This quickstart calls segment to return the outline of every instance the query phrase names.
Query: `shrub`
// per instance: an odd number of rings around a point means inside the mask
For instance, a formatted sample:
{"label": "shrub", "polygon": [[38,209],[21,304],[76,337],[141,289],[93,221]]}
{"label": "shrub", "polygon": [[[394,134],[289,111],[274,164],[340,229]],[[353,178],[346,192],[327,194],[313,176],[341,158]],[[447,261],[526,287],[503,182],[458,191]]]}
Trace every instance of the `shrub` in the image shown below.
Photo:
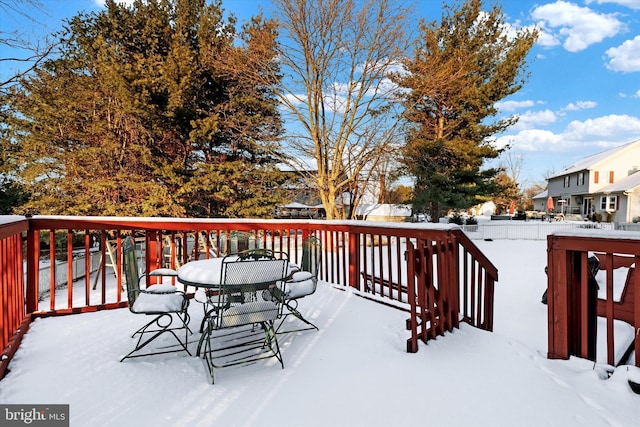
{"label": "shrub", "polygon": [[459,225],[463,225],[464,221],[464,220],[460,214],[456,213],[454,213],[449,219],[449,223],[451,223]]}

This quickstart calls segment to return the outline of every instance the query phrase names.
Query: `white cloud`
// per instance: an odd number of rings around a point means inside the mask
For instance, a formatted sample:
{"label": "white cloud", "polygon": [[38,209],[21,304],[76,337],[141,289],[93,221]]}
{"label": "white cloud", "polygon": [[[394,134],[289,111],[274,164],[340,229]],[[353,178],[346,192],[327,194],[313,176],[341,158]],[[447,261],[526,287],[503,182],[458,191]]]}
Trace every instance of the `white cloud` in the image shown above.
{"label": "white cloud", "polygon": [[509,112],[517,110],[517,109],[531,107],[535,105],[535,101],[531,100],[525,100],[523,101],[499,101],[495,103],[495,107],[499,110],[505,112]]}
{"label": "white cloud", "polygon": [[556,146],[560,143],[560,136],[555,134],[551,131],[538,129],[528,129],[522,131],[515,135],[508,135],[499,137],[495,142],[495,145],[500,148],[510,144],[512,148],[522,151],[538,151]]}
{"label": "white cloud", "polygon": [[300,106],[305,104],[306,100],[306,95],[302,94],[286,94],[285,97],[290,105],[296,106]]}
{"label": "white cloud", "polygon": [[578,150],[586,155],[604,147],[609,147],[623,142],[640,139],[640,117],[625,115],[608,115],[597,118],[570,122],[565,129],[558,133],[547,130],[537,129],[528,129],[522,130],[516,134],[501,136],[496,143],[501,144],[510,143],[513,148],[521,151],[538,152],[566,152]]}
{"label": "white cloud", "polygon": [[546,34],[543,42],[552,43],[564,40],[563,46],[567,51],[576,52],[586,49],[592,44],[600,42],[605,38],[614,36],[624,29],[624,25],[612,14],[602,14],[585,7],[581,7],[573,3],[560,0],[535,8],[532,13],[532,18],[540,21],[539,26],[544,33],[551,31],[547,28],[558,29],[555,33]]}
{"label": "white cloud", "polygon": [[597,103],[593,101],[578,101],[575,103],[570,103],[562,109],[565,111],[575,111],[594,108],[597,106]]}
{"label": "white cloud", "polygon": [[[116,0],[116,3],[123,4],[121,5],[129,6],[133,5],[133,4],[135,0]],[[96,5],[100,7],[104,7],[105,5],[105,0],[93,0],[93,1]]]}
{"label": "white cloud", "polygon": [[607,68],[615,71],[630,72],[635,72],[640,71],[640,34],[633,39],[628,40],[621,44],[620,46],[611,48],[606,51],[606,55],[610,58],[607,64]]}
{"label": "white cloud", "polygon": [[640,90],[638,90],[634,95],[634,97],[639,98],[640,98]]}
{"label": "white cloud", "polygon": [[519,119],[517,123],[511,128],[515,130],[531,129],[537,126],[541,126],[546,125],[553,123],[557,120],[556,114],[552,111],[548,109],[544,109],[546,110],[531,112],[533,111],[528,111],[523,114],[519,115]]}
{"label": "white cloud", "polygon": [[538,36],[537,43],[544,47],[550,48],[561,44],[560,40],[554,35],[552,29],[547,29],[543,22],[538,24],[539,31]]}
{"label": "white cloud", "polygon": [[588,4],[593,3],[601,4],[606,3],[612,3],[620,5],[625,6],[632,9],[640,9],[640,0],[586,0],[587,5]]}
{"label": "white cloud", "polygon": [[584,121],[574,121],[570,122],[563,134],[572,139],[583,141],[599,141],[610,138],[613,135],[636,135],[640,136],[640,118],[627,115],[609,115],[593,119],[588,119]]}

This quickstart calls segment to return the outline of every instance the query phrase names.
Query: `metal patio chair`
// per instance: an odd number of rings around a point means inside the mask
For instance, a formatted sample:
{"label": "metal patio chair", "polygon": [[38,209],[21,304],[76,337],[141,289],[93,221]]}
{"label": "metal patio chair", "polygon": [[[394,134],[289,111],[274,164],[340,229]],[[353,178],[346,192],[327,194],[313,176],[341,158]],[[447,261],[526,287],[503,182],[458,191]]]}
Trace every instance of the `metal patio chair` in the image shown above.
{"label": "metal patio chair", "polygon": [[219,368],[237,365],[274,357],[284,366],[273,323],[279,316],[279,300],[272,297],[271,292],[279,282],[286,279],[288,260],[267,258],[253,259],[240,259],[237,254],[225,257],[222,263],[220,284],[211,288],[208,297],[204,331],[199,344],[197,354],[203,357],[212,384],[214,381],[214,368]]}
{"label": "metal patio chair", "polygon": [[[318,238],[311,236],[303,243],[303,252],[302,256],[301,269],[290,276],[287,281],[280,283],[276,292],[273,292],[275,296],[281,300],[282,305],[281,320],[276,330],[278,334],[316,329],[319,330],[317,326],[303,316],[303,314],[298,310],[299,300],[307,296],[311,295],[316,292],[321,256],[321,244]],[[309,326],[292,330],[280,331],[288,315],[292,315],[304,323]]]}
{"label": "metal patio chair", "polygon": [[[223,261],[229,261],[235,259],[242,261],[278,259],[288,259],[287,254],[283,252],[277,252],[267,249],[251,249],[236,253],[230,254],[225,257]],[[204,330],[205,324],[208,316],[208,312],[215,307],[215,298],[217,298],[217,290],[200,288],[195,292],[194,299],[198,302],[203,304],[204,313],[200,328],[201,334]]]}
{"label": "metal patio chair", "polygon": [[[134,333],[131,338],[138,337],[135,348],[120,360],[130,358],[161,354],[175,352],[184,350],[191,355],[187,347],[187,339],[190,332],[188,325],[189,321],[188,307],[189,301],[186,295],[171,284],[160,284],[150,285],[145,289],[141,289],[140,285],[143,278],[156,277],[177,276],[177,271],[165,268],[156,270],[140,276],[133,239],[129,235],[122,244],[122,250],[124,270],[127,286],[129,309],[133,314],[142,314],[153,318]],[[178,345],[163,347],[151,352],[139,352],[163,334],[170,334],[176,339]],[[176,332],[183,330],[185,334],[183,342]]]}

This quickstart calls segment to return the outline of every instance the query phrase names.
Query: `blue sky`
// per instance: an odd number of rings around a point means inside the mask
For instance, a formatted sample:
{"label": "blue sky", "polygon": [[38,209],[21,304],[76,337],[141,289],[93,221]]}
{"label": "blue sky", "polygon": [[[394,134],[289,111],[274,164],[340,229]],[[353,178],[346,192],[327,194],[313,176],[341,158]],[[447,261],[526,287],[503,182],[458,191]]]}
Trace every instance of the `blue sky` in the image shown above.
{"label": "blue sky", "polygon": [[[572,1],[528,0],[503,0],[503,8],[509,24],[515,28],[535,26],[541,30],[541,36],[531,52],[528,60],[529,82],[521,91],[499,104],[502,114],[519,114],[519,123],[497,137],[496,144],[511,144],[511,160],[522,158],[521,184],[544,183],[545,176],[559,171],[584,157],[603,151],[614,146],[640,139],[640,0],[576,0]],[[71,17],[81,11],[93,11],[101,9],[100,0],[41,0],[42,10],[24,9],[30,20],[15,12],[0,8],[0,31],[4,33],[18,30],[23,36],[34,38],[60,29],[63,19]],[[271,6],[268,0],[223,0],[223,7],[242,21],[262,10],[269,16]],[[415,19],[439,20],[441,16],[441,0],[417,0]],[[0,49],[0,57],[7,57],[7,52]],[[1,76],[8,70],[0,70]]]}

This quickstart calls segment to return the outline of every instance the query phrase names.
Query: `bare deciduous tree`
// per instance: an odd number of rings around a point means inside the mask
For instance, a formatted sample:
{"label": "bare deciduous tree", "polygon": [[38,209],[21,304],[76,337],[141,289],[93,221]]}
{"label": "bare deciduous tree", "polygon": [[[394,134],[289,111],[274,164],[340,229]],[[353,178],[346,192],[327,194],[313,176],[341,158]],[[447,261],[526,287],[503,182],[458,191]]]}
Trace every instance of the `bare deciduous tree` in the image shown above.
{"label": "bare deciduous tree", "polygon": [[[0,44],[14,50],[17,54],[0,58],[0,67],[6,70],[13,66],[13,70],[8,73],[0,76],[0,90],[4,91],[9,86],[17,82],[24,76],[39,66],[51,53],[55,47],[55,43],[53,43],[48,35],[44,35],[42,39],[34,40],[29,40],[24,34],[17,30],[13,31],[0,30]],[[36,23],[28,11],[35,9],[42,9],[43,6],[39,0],[0,0],[0,10],[4,16],[4,19],[9,19],[10,16],[19,17]]]}
{"label": "bare deciduous tree", "polygon": [[[408,9],[398,2],[390,0],[274,0],[278,15],[282,38],[280,62],[284,80],[277,93],[284,106],[288,129],[285,147],[289,155],[285,161],[304,174],[309,183],[318,189],[318,195],[325,207],[328,219],[352,217],[363,193],[363,186],[374,180],[381,161],[392,153],[398,126],[393,95],[396,88],[386,76],[398,65],[400,56],[405,54],[408,41],[405,32]],[[341,205],[346,192],[350,203],[350,210]]]}

